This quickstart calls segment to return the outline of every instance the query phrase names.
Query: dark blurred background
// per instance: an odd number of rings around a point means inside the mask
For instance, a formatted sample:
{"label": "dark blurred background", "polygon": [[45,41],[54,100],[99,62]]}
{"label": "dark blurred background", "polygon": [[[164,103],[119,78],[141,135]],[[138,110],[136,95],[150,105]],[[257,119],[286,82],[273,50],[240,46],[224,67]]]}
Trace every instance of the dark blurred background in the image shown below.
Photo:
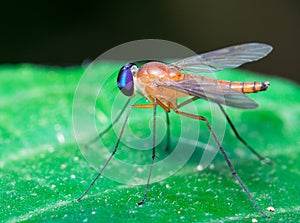
{"label": "dark blurred background", "polygon": [[22,63],[26,62],[49,65],[59,65],[63,66],[78,65],[87,60],[92,60],[105,51],[119,44],[129,41],[147,38],[153,38],[170,40],[186,46],[196,52],[200,53],[234,44],[255,41],[268,43],[274,46],[274,51],[267,59],[244,66],[248,69],[268,74],[286,77],[300,82],[299,68],[300,36],[300,0],[246,0],[242,1],[230,0],[225,1],[209,0],[195,0],[185,1],[181,0],[165,1],[160,0],[148,1],[123,1],[119,2],[111,1],[84,1],[80,0],[66,1],[51,0],[45,1],[29,1],[6,1],[1,3],[0,20],[1,24],[0,47],[0,63]]}

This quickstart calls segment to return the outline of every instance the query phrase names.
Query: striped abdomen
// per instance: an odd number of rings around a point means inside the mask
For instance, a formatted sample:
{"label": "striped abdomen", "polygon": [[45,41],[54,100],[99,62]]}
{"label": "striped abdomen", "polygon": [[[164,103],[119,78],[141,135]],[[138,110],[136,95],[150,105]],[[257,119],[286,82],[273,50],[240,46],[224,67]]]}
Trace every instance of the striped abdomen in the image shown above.
{"label": "striped abdomen", "polygon": [[246,94],[247,93],[253,93],[266,90],[269,86],[270,85],[269,82],[239,82],[223,81],[219,81],[218,79],[217,83],[224,86],[225,85],[232,89],[233,90],[241,92]]}
{"label": "striped abdomen", "polygon": [[183,77],[187,79],[192,78],[196,80],[200,82],[198,83],[205,82],[209,82],[226,87],[228,87],[233,90],[241,92],[245,94],[248,93],[253,93],[266,90],[270,85],[270,83],[268,82],[239,82],[229,81],[219,80],[212,78],[205,77],[203,76],[198,76],[186,75]]}

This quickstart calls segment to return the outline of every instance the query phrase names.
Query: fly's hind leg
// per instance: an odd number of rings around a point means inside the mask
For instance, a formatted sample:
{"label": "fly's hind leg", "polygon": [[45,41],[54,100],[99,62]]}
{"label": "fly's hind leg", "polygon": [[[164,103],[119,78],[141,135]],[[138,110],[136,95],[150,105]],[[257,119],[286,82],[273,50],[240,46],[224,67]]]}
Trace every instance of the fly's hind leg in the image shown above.
{"label": "fly's hind leg", "polygon": [[257,210],[261,213],[261,215],[265,217],[266,218],[271,218],[267,215],[266,215],[258,205],[254,199],[251,195],[249,191],[245,185],[236,172],[230,160],[215,133],[210,124],[206,118],[202,116],[191,114],[180,111],[176,110],[174,110],[177,114],[205,122],[205,123],[213,137],[219,148],[232,174],[244,191],[249,199]]}
{"label": "fly's hind leg", "polygon": [[[247,149],[253,153],[262,163],[270,165],[274,165],[274,161],[273,163],[269,158],[263,156],[259,153],[244,140],[240,135],[236,129],[233,123],[225,111],[225,110],[221,104],[218,104],[222,112],[230,126],[236,136],[240,142],[241,142],[245,145]],[[178,109],[190,103],[199,99],[201,99],[198,97],[193,97],[183,102],[177,106],[177,110]]]}
{"label": "fly's hind leg", "polygon": [[225,111],[225,110],[221,104],[218,104],[220,108],[231,128],[235,134],[236,136],[239,140],[241,142],[258,158],[262,163],[270,165],[274,165],[274,164],[269,158],[265,157],[260,154],[253,148],[241,137],[233,124],[231,120]]}

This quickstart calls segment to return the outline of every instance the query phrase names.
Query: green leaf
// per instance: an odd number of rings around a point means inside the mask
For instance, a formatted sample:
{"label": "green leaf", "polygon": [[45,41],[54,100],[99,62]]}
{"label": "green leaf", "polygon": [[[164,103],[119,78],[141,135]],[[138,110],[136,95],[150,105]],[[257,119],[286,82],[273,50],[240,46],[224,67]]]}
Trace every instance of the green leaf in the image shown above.
{"label": "green leaf", "polygon": [[[233,178],[220,153],[209,167],[201,171],[196,169],[203,151],[200,145],[187,164],[175,174],[163,180],[150,185],[146,202],[141,208],[135,204],[143,198],[144,186],[133,186],[119,183],[104,177],[98,180],[86,197],[80,202],[75,201],[87,187],[97,173],[82,156],[73,134],[72,115],[72,108],[75,91],[84,70],[80,67],[66,68],[46,67],[25,64],[14,66],[0,66],[0,95],[1,99],[0,134],[0,183],[1,187],[0,220],[4,222],[36,222],[55,221],[78,222],[168,222],[172,221],[201,222],[251,221],[254,217],[261,222],[266,221],[257,211]],[[298,129],[300,125],[299,86],[287,80],[259,75],[239,70],[228,70],[217,75],[219,79],[250,81],[270,81],[271,87],[265,92],[249,96],[260,104],[260,109],[252,111],[228,108],[227,111],[240,133],[253,147],[277,164],[274,166],[262,165],[234,136],[228,126],[223,142],[224,148],[228,153],[238,173],[261,208],[266,211],[267,207],[271,206],[275,208],[275,213],[269,213],[272,222],[294,222],[300,220],[300,172],[299,151],[300,137]],[[133,114],[129,124],[133,131],[141,132],[141,136],[150,136],[151,146],[151,130],[148,123],[151,119],[152,112],[137,109]],[[151,160],[151,150],[138,151],[122,146],[115,158],[128,160],[142,164]],[[98,99],[96,112],[99,131],[106,128],[100,117],[109,115],[114,87],[106,93],[108,100]],[[99,84],[106,78],[101,74],[118,68],[119,64],[106,63],[95,68],[98,75],[95,84]],[[176,145],[181,134],[174,123],[178,122],[176,114],[170,115],[172,136],[171,145]],[[169,155],[164,149],[164,140],[157,149],[159,161]],[[205,102],[199,101],[200,114],[209,115],[210,111]],[[205,143],[209,133],[201,123],[201,133],[199,141]],[[105,140],[106,146],[112,146],[116,141],[116,136],[109,133]],[[87,85],[83,96],[88,100],[91,95],[90,89]],[[82,100],[83,109],[88,105]],[[91,162],[94,166],[104,164]],[[105,160],[105,156],[98,159]],[[163,112],[158,110],[162,117]]]}

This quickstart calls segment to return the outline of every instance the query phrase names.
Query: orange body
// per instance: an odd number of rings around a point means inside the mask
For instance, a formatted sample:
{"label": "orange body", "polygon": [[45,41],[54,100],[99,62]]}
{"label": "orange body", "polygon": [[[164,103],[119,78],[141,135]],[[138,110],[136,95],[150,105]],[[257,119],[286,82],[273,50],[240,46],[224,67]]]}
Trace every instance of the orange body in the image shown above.
{"label": "orange body", "polygon": [[224,86],[236,91],[244,93],[253,93],[266,90],[269,86],[269,82],[237,82],[218,80],[212,78],[208,78],[203,76],[198,76],[186,74],[181,73],[181,71],[175,67],[171,67],[163,63],[157,62],[150,62],[143,65],[139,70],[136,75],[137,82],[137,86],[141,94],[151,101],[153,102],[153,97],[157,98],[157,103],[167,111],[170,111],[170,109],[176,110],[177,106],[177,98],[188,97],[192,95],[179,92],[175,90],[160,87],[153,84],[159,82],[165,82],[169,80],[178,81],[191,78],[198,82],[201,86],[201,82],[209,82],[214,83],[217,85]]}

